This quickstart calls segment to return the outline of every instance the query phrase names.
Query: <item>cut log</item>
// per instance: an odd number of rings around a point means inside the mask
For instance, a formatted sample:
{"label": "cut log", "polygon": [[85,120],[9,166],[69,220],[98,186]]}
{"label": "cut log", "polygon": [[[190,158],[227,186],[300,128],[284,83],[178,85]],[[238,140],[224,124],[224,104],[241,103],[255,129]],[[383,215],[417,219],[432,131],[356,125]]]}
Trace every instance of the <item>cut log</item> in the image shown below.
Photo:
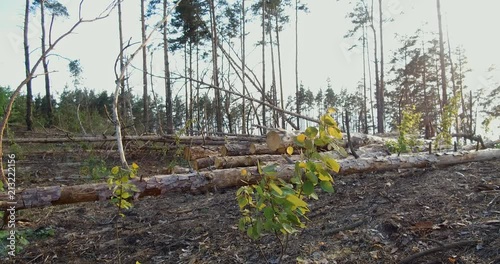
{"label": "cut log", "polygon": [[220,152],[221,156],[234,156],[247,155],[252,154],[251,151],[251,145],[250,143],[246,143],[240,144],[242,143],[238,144],[226,144],[220,148]]}
{"label": "cut log", "polygon": [[272,130],[267,133],[266,138],[266,143],[268,148],[273,151],[277,151],[283,153],[285,153],[287,147],[292,146],[293,146],[293,141],[296,134],[288,131],[278,130]]}
{"label": "cut log", "polygon": [[[140,141],[163,142],[176,143],[190,145],[188,144],[201,145],[223,145],[229,141],[240,142],[244,141],[249,142],[265,142],[262,137],[249,136],[245,137],[229,136],[224,137],[212,136],[187,136],[165,135],[164,136],[158,135],[144,135],[140,136],[122,136],[123,141]],[[116,141],[116,136],[109,136],[103,135],[101,136],[79,136],[71,137],[73,136],[49,138],[50,137],[42,138],[25,138],[3,139],[2,141],[7,144],[14,142],[18,144],[23,143],[54,143],[77,142],[97,142]]]}
{"label": "cut log", "polygon": [[[216,157],[214,161],[214,166],[216,169],[220,169],[240,167],[257,166],[257,162],[262,164],[267,163],[273,163],[284,164],[289,163],[287,159],[281,155],[248,155],[244,156],[234,156],[220,157]],[[287,158],[291,161],[296,161],[300,159],[300,155],[294,155]]]}
{"label": "cut log", "polygon": [[217,158],[214,156],[208,156],[210,157],[206,157],[194,160],[195,161],[191,161],[191,164],[194,170],[198,171],[202,169],[210,167],[214,165],[214,160]]}
{"label": "cut log", "polygon": [[272,154],[276,154],[276,152],[269,149],[267,145],[268,144],[251,143],[250,146],[250,154],[255,155]]}
{"label": "cut log", "polygon": [[209,146],[186,146],[183,151],[184,155],[184,159],[188,161],[193,161],[198,159],[205,158],[211,156],[218,156],[219,154],[219,150],[217,147]]}
{"label": "cut log", "polygon": [[[146,178],[141,182],[136,179],[130,181],[139,189],[138,197],[158,195],[170,192],[188,192],[196,194],[231,187],[243,185],[248,182],[253,183],[259,178],[256,167],[246,167],[248,173],[245,177],[241,175],[241,168],[227,169],[176,175],[160,175]],[[500,149],[491,149],[469,152],[462,152],[436,155],[430,154],[391,156],[378,158],[345,159],[339,161],[341,168],[339,173],[346,174],[412,168],[438,167],[470,162],[491,160],[500,158]],[[110,199],[111,194],[106,183],[69,186],[55,186],[17,190],[13,193],[6,192],[0,193],[0,209],[7,209],[14,205],[16,210],[27,208],[41,207],[45,206],[102,200]],[[294,164],[279,165],[276,176],[287,180],[293,175]],[[11,196],[14,200],[9,200]]]}
{"label": "cut log", "polygon": [[[294,137],[298,134],[294,132],[283,131],[279,130],[274,130],[267,133],[266,137],[266,141],[267,147],[273,152],[260,154],[282,154],[286,153],[286,148],[290,146],[294,147],[294,151],[300,149],[294,143]],[[380,144],[384,145],[387,141],[396,139],[385,138],[376,136],[359,133],[351,133],[351,140],[353,148],[357,149],[362,146],[373,144]],[[346,148],[348,139],[344,139],[340,145],[342,147]],[[317,151],[328,151],[328,148],[321,148]]]}

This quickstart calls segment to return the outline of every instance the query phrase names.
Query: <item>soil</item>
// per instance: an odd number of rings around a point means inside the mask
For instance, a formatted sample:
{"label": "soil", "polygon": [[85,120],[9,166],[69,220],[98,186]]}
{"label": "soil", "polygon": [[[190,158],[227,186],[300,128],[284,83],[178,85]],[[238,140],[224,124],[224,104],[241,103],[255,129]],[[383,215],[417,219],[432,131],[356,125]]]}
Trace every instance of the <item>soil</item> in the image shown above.
{"label": "soil", "polygon": [[[319,193],[319,201],[310,201],[311,210],[306,228],[290,237],[281,263],[401,263],[411,256],[416,257],[406,263],[500,263],[500,161],[475,162],[439,169],[395,171],[335,176],[335,194]],[[0,252],[0,262],[33,263],[121,263],[167,263],[278,263],[281,248],[274,236],[269,235],[256,242],[236,228],[240,214],[235,198],[236,189],[226,189],[200,195],[173,193],[157,197],[149,197],[133,202],[133,208],[124,212],[125,217],[117,217],[117,210],[108,202],[83,203],[17,211],[17,232],[24,231],[29,242],[13,259],[6,260],[5,252]],[[88,152],[54,152],[42,150],[37,154],[26,154],[17,162],[17,188],[88,183],[93,179],[81,176],[82,160],[90,160]],[[144,152],[129,160],[138,162],[142,176],[164,173],[168,161],[158,154]],[[117,161],[113,156],[102,157],[109,165]],[[55,146],[60,151],[65,146]]]}

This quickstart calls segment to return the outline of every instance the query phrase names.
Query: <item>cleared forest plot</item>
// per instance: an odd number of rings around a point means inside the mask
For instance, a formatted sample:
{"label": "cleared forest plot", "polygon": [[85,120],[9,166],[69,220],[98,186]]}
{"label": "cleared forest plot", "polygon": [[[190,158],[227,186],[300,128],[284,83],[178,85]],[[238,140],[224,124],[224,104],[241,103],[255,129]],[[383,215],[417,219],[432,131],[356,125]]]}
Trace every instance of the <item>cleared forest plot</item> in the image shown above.
{"label": "cleared forest plot", "polygon": [[488,29],[497,22],[500,1],[424,1],[192,0],[91,1],[47,0],[3,1],[0,7],[0,143],[0,263],[256,263],[280,264],[351,263],[500,264],[500,71],[496,66],[500,57],[500,40]]}

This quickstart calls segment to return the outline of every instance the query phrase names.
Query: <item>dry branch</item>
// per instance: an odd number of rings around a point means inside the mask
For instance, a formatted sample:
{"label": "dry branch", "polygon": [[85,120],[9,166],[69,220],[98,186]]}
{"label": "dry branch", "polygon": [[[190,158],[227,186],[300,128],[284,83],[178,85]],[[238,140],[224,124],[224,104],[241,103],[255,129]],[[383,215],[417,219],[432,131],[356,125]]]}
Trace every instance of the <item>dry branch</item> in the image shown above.
{"label": "dry branch", "polygon": [[[158,195],[170,192],[179,192],[200,193],[242,185],[246,182],[255,182],[258,178],[257,167],[246,167],[248,175],[242,177],[240,168],[218,170],[175,175],[159,175],[148,178],[141,182],[137,180],[131,181],[140,189],[139,197]],[[455,153],[436,155],[431,154],[391,156],[379,158],[371,158],[349,159],[340,160],[341,169],[339,173],[344,174],[411,168],[439,167],[463,163],[484,161],[500,158],[500,149],[484,150],[471,152]],[[0,193],[0,209],[5,209],[15,205],[17,209],[40,207],[53,205],[104,200],[108,199],[111,194],[106,183],[71,186],[56,186],[16,190],[17,203],[10,201],[7,193]],[[285,164],[278,166],[277,177],[287,180],[293,175],[294,164]]]}
{"label": "dry branch", "polygon": [[401,261],[400,264],[405,264],[413,262],[416,259],[423,256],[428,255],[433,253],[450,249],[455,247],[470,246],[478,244],[478,241],[473,240],[471,241],[462,241],[445,245],[440,246],[421,252],[417,253],[406,258]]}

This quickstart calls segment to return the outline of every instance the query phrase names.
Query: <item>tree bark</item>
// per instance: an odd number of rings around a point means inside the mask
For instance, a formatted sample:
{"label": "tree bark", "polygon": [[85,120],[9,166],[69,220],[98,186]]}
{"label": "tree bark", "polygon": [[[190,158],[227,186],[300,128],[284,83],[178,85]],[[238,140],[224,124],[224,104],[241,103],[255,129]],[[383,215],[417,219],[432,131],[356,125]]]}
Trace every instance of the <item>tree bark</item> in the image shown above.
{"label": "tree bark", "polygon": [[143,46],[142,47],[142,63],[143,63],[142,67],[143,89],[143,122],[145,129],[144,131],[148,132],[150,131],[149,120],[149,106],[148,87],[148,83],[147,78],[148,74],[147,67],[147,61],[146,44],[145,46],[146,38],[146,28],[145,21],[144,4],[145,0],[141,0],[141,34]]}
{"label": "tree bark", "polygon": [[[295,85],[296,91],[295,95],[296,97],[296,108],[297,114],[300,114],[300,104],[298,100],[299,96],[299,80],[298,59],[298,0],[295,0]],[[300,128],[300,121],[298,115],[296,119],[296,125],[298,131]]]}
{"label": "tree bark", "polygon": [[[242,80],[241,78],[242,86],[242,94],[245,95],[246,86],[245,77],[245,72],[246,64],[245,66],[246,52],[246,45],[245,41],[246,29],[246,16],[245,1],[242,1],[242,11],[241,22],[242,26],[241,31],[241,60]],[[242,134],[247,134],[246,117],[246,105],[245,98],[242,98]]]}
{"label": "tree bark", "polygon": [[[263,142],[265,139],[258,137],[239,137],[233,136],[219,137],[205,136],[207,137],[197,136],[184,136],[178,137],[174,135],[167,135],[163,136],[153,135],[145,135],[141,136],[125,136],[121,137],[123,141],[141,141],[164,142],[187,144],[220,145],[226,144],[226,141],[232,141]],[[100,142],[113,141],[118,138],[115,136],[104,136],[73,137],[47,138],[24,138],[2,139],[2,142],[7,143],[13,142],[17,144],[28,143],[52,143],[75,142]]]}
{"label": "tree bark", "polygon": [[[26,0],[25,5],[25,12],[23,32],[24,55],[25,57],[25,77],[28,78],[31,69],[30,64],[30,59],[28,39],[29,15],[30,0]],[[33,126],[32,113],[33,115],[32,106],[33,97],[32,92],[31,79],[30,77],[26,85],[27,92],[26,101],[26,124],[28,132],[33,130]]]}
{"label": "tree bark", "polygon": [[[137,197],[156,196],[170,192],[184,192],[199,194],[256,182],[260,177],[256,167],[244,167],[248,174],[242,177],[241,168],[226,169],[211,171],[172,175],[158,175],[142,180],[134,179],[130,182],[136,185],[139,191]],[[357,173],[413,168],[419,168],[442,167],[470,162],[477,162],[500,159],[500,149],[486,150],[436,155],[432,154],[401,156],[391,156],[380,158],[345,159],[339,161],[341,167],[339,174],[343,175]],[[5,209],[15,205],[16,210],[31,208],[74,203],[106,200],[110,198],[111,192],[108,188],[107,183],[99,183],[71,186],[56,186],[24,189],[16,191],[16,202],[8,202],[8,193],[0,193],[0,209]],[[289,180],[294,171],[295,164],[279,165],[276,176],[285,180]]]}
{"label": "tree bark", "polygon": [[168,47],[168,42],[167,33],[168,35],[167,26],[168,24],[166,19],[167,15],[167,0],[163,0],[163,18],[165,19],[163,22],[163,46],[164,62],[165,86],[165,90],[166,98],[165,96],[166,118],[167,134],[174,134],[173,123],[173,113],[172,100],[173,102],[170,74],[169,60]]}
{"label": "tree bark", "polygon": [[42,54],[45,54],[42,60],[42,64],[44,72],[45,87],[46,97],[46,101],[47,107],[46,105],[47,126],[51,127],[53,124],[53,113],[51,97],[50,86],[50,79],[49,75],[48,64],[46,56],[46,39],[45,16],[45,11],[44,4],[45,0],[40,0],[41,20],[41,29],[42,33],[41,40],[41,46]]}
{"label": "tree bark", "polygon": [[[212,68],[213,74],[212,81],[214,86],[219,87],[219,78],[217,62],[218,61],[217,48],[218,39],[217,30],[217,24],[215,10],[214,0],[209,0],[210,10],[211,25],[212,41],[212,62],[213,70]],[[221,95],[219,90],[215,90],[216,120],[217,132],[223,132],[223,123],[222,110]]]}
{"label": "tree bark", "polygon": [[[261,19],[262,27],[262,36],[261,43],[262,47],[261,51],[262,61],[262,96],[261,100],[264,102],[266,98],[266,76],[265,49],[265,29],[266,23],[265,19],[266,7],[266,0],[261,0],[262,6],[262,15]],[[262,104],[262,124],[265,128],[267,122],[266,121],[266,109],[265,104]],[[263,135],[267,133],[267,131],[266,130],[261,128],[261,134]]]}
{"label": "tree bark", "polygon": [[191,161],[212,156],[217,156],[220,154],[219,149],[218,147],[210,146],[186,146],[183,151],[184,155],[184,159]]}
{"label": "tree bark", "polygon": [[379,125],[378,133],[384,133],[385,131],[384,124],[385,126],[385,99],[384,92],[385,94],[384,87],[385,86],[384,79],[384,57],[383,34],[383,21],[382,4],[382,0],[379,0],[379,25],[380,33],[379,31],[380,37],[380,76],[379,91],[377,95],[378,97],[378,106],[377,110],[379,118],[379,122],[378,127]]}
{"label": "tree bark", "polygon": [[192,168],[197,171],[201,170],[202,169],[207,168],[214,165],[214,162],[217,157],[213,156],[209,156],[207,157],[201,158],[191,161]]}
{"label": "tree bark", "polygon": [[447,85],[445,65],[444,50],[444,44],[442,26],[441,11],[440,0],[436,0],[437,6],[439,34],[440,55],[439,56],[440,63],[441,77],[442,99],[441,106],[441,110],[446,105],[448,100],[447,97]]}

